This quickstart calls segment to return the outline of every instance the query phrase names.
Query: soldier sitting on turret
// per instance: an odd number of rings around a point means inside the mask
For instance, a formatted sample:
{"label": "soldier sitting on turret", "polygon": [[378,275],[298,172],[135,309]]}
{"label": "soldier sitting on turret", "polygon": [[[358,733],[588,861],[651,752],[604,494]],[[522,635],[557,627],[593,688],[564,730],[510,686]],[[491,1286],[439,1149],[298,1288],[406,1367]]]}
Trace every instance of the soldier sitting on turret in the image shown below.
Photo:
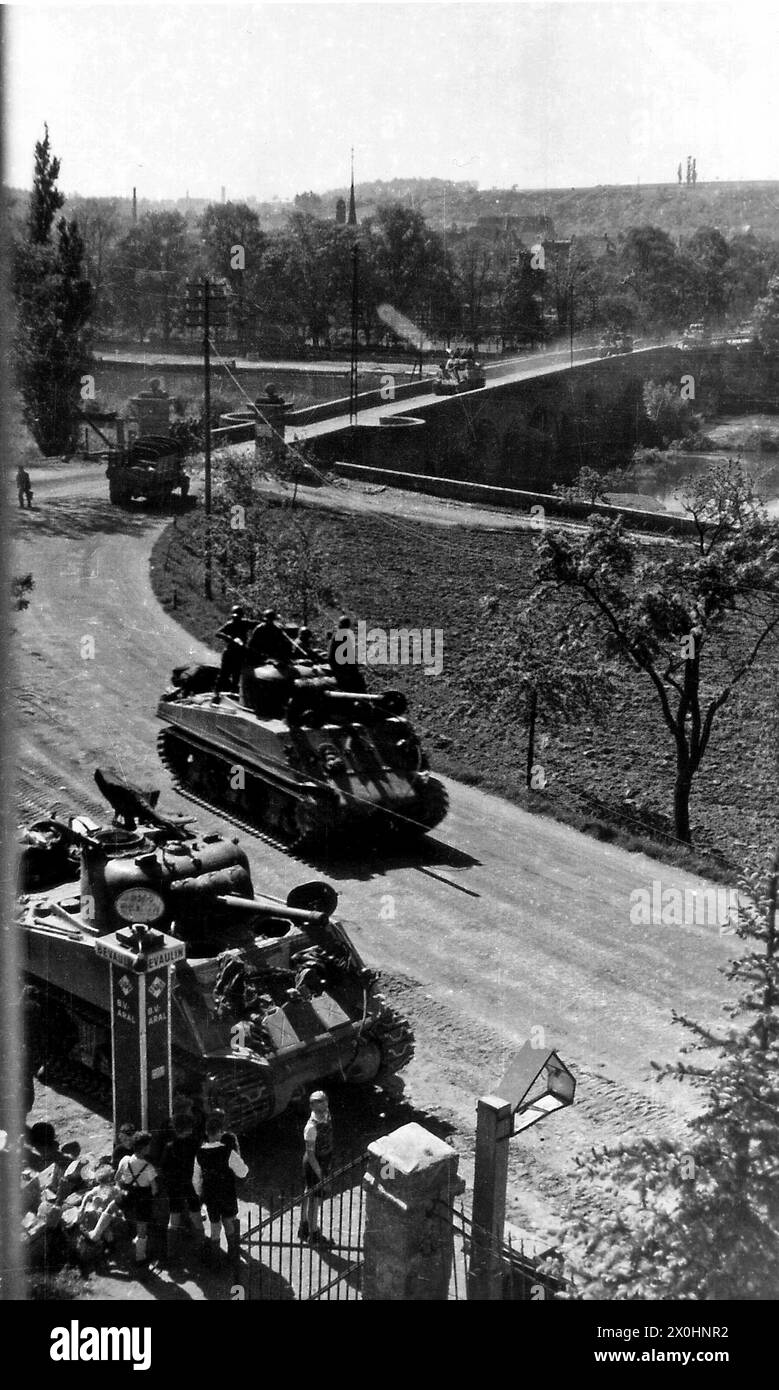
{"label": "soldier sitting on turret", "polygon": [[299,660],[316,665],[323,664],[325,659],[323,653],[316,648],[311,630],[306,626],[301,626],[295,640],[296,656]]}
{"label": "soldier sitting on turret", "polygon": [[253,620],[246,618],[244,606],[236,605],[232,609],[230,619],[217,630],[216,637],[224,640],[226,644],[215,686],[215,694],[218,695],[222,689],[237,690],[240,676],[246,653],[247,638],[255,626]]}
{"label": "soldier sitting on turret", "polygon": [[328,662],[339,689],[352,693],[365,693],[366,689],[364,678],[357,662],[356,644],[350,618],[344,615],[339,620],[337,629],[332,635],[328,649]]}
{"label": "soldier sitting on turret", "polygon": [[255,626],[248,639],[246,650],[249,663],[256,666],[271,660],[285,665],[292,663],[296,657],[293,643],[279,624],[279,615],[275,610],[269,609],[264,612],[260,623]]}

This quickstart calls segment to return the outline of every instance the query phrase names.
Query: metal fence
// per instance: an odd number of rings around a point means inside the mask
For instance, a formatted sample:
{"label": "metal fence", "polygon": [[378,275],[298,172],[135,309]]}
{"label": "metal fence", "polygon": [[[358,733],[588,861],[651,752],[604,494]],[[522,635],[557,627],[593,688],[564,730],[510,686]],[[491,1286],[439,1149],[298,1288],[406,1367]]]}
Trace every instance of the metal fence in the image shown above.
{"label": "metal fence", "polygon": [[[319,1199],[319,1241],[300,1235],[304,1191],[282,1196],[256,1214],[242,1238],[245,1263],[243,1276],[247,1299],[309,1301],[321,1300],[354,1301],[362,1298],[364,1207],[363,1179],[367,1165],[367,1154],[361,1154],[331,1174],[326,1182],[309,1191]],[[527,1254],[522,1242],[513,1244],[510,1238],[495,1244],[494,1253],[501,1298],[506,1301],[532,1301],[558,1298],[571,1289],[571,1282],[553,1252]],[[451,1266],[448,1301],[467,1301],[469,1294],[469,1277],[474,1225],[461,1200],[449,1203],[439,1199],[431,1213],[446,1231],[446,1239],[451,1242]]]}
{"label": "metal fence", "polygon": [[263,1212],[258,1209],[257,1217],[243,1236],[247,1298],[255,1300],[358,1300],[361,1296],[363,1211],[363,1181],[368,1155],[362,1154],[330,1175],[327,1180],[308,1193],[319,1200],[319,1241],[300,1235],[304,1192],[280,1197]]}
{"label": "metal fence", "polygon": [[[526,1253],[522,1242],[517,1244],[508,1238],[500,1243],[495,1243],[494,1256],[499,1275],[500,1293],[502,1301],[532,1301],[558,1298],[572,1287],[560,1260],[553,1251],[531,1255]],[[450,1204],[440,1200],[436,1205],[436,1214],[450,1229],[452,1263],[448,1296],[450,1301],[467,1301],[474,1224],[461,1201]]]}

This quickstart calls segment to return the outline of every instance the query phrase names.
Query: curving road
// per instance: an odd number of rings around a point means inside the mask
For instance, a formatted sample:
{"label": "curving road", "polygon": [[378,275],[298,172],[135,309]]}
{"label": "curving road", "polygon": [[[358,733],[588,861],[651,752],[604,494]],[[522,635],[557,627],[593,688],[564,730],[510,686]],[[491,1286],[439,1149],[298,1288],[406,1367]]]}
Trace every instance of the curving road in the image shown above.
{"label": "curving road", "polygon": [[[470,1175],[476,1096],[494,1089],[511,1051],[530,1035],[556,1048],[579,1077],[576,1105],[512,1144],[510,1215],[521,1225],[553,1229],[572,1190],[564,1175],[572,1150],[634,1133],[676,1133],[690,1103],[685,1090],[653,1085],[650,1061],[672,1059],[681,1039],[670,1019],[674,1008],[703,1021],[716,1021],[726,986],[716,970],[729,956],[732,939],[710,926],[632,926],[629,894],[642,887],[704,889],[702,881],[650,859],[608,846],[471,788],[450,782],[451,813],[417,858],[331,864],[324,871],[341,893],[341,915],[369,963],[389,973],[391,994],[416,1025],[418,1054],[408,1071],[407,1095],[416,1116],[451,1134]],[[34,573],[31,607],[17,617],[18,792],[23,814],[52,806],[105,813],[92,779],[98,762],[118,764],[135,781],[163,787],[162,807],[191,811],[191,804],[174,794],[156,756],[156,699],[174,665],[214,656],[187,635],[153,597],[148,556],[165,520],[108,506],[103,469],[78,464],[35,470],[35,511],[19,515],[13,571]],[[303,879],[323,872],[253,839],[247,842],[258,888],[281,894]],[[233,831],[218,815],[202,815],[201,825]]]}

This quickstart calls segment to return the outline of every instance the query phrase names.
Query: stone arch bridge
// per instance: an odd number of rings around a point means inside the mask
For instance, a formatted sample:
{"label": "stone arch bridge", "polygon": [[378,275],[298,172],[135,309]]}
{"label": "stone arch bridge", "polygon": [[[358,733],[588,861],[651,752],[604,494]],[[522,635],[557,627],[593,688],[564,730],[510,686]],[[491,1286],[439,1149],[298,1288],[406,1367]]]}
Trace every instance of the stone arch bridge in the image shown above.
{"label": "stone arch bridge", "polygon": [[501,366],[489,373],[486,387],[446,398],[432,394],[425,382],[398,387],[395,401],[382,404],[377,390],[361,396],[356,428],[349,427],[348,402],[329,403],[330,419],[321,418],[328,408],[316,407],[290,416],[287,437],[296,433],[311,440],[316,455],[326,462],[346,459],[366,465],[542,491],[576,474],[581,466],[611,467],[627,462],[639,436],[643,414],[642,392],[645,381],[672,382],[682,389],[682,378],[692,376],[696,407],[708,412],[716,410],[722,393],[722,353],[707,349],[689,351],[670,347],[652,347],[604,359],[588,359],[572,364],[529,362],[506,376]]}

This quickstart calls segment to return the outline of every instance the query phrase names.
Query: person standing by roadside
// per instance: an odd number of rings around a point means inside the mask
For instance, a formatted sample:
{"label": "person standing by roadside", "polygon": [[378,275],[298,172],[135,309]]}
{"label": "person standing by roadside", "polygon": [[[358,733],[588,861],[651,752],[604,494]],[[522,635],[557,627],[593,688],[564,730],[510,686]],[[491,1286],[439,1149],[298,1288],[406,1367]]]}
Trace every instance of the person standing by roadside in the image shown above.
{"label": "person standing by roadside", "polygon": [[213,1112],[206,1120],[206,1137],[195,1155],[193,1181],[195,1192],[206,1207],[210,1225],[210,1239],[204,1243],[204,1255],[208,1263],[215,1262],[219,1247],[222,1224],[225,1230],[228,1256],[235,1267],[240,1263],[240,1233],[237,1225],[238,1209],[236,1179],[244,1179],[248,1174],[248,1167],[241,1156],[236,1137],[230,1133],[223,1133],[223,1115]]}
{"label": "person standing by roadside", "polygon": [[133,1153],[121,1159],[116,1172],[116,1183],[123,1193],[123,1212],[135,1225],[136,1233],[133,1241],[136,1265],[145,1266],[147,1262],[148,1238],[148,1226],[152,1216],[152,1199],[157,1190],[156,1169],[148,1159],[153,1136],[147,1131],[137,1131],[133,1137]]}
{"label": "person standing by roadside", "polygon": [[202,1240],[205,1236],[200,1201],[193,1187],[194,1163],[199,1144],[193,1134],[192,1118],[183,1114],[176,1114],[173,1120],[173,1136],[166,1145],[160,1161],[160,1169],[165,1185],[170,1211],[167,1238],[167,1263],[174,1266],[180,1264],[185,1213],[192,1227]]}
{"label": "person standing by roadside", "polygon": [[318,1227],[322,1200],[322,1186],[331,1172],[333,1156],[333,1128],[327,1095],[322,1091],[314,1091],[310,1097],[311,1112],[304,1129],[305,1150],[303,1160],[303,1173],[306,1190],[301,1209],[301,1223],[298,1233],[300,1239],[309,1241],[315,1245],[323,1245],[326,1241]]}
{"label": "person standing by roadside", "polygon": [[17,469],[16,474],[16,485],[18,497],[18,503],[20,508],[24,508],[24,500],[26,499],[28,509],[31,509],[33,492],[32,492],[30,476],[26,469],[20,464]]}

